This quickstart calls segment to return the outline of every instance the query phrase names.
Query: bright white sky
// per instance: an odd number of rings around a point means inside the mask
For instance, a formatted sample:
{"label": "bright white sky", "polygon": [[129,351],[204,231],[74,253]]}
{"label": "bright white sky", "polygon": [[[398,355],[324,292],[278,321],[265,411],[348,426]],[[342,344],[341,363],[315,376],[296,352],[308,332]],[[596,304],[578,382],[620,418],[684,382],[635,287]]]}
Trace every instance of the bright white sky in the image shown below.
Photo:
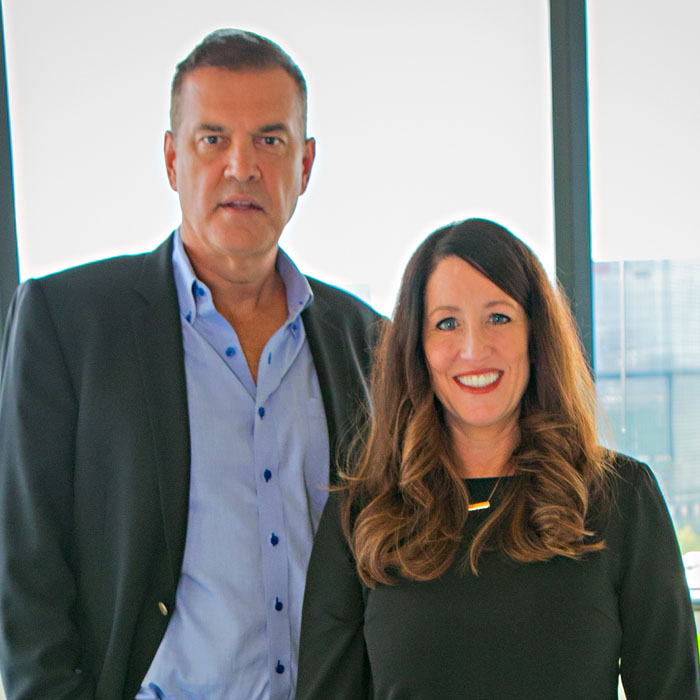
{"label": "bright white sky", "polygon": [[[507,225],[536,251],[550,272],[554,268],[548,0],[434,0],[429,6],[398,0],[358,0],[344,5],[313,0],[256,0],[245,5],[222,0],[124,0],[119,3],[90,0],[3,0],[13,143],[21,273],[23,279],[96,258],[154,248],[179,222],[177,197],[168,187],[162,162],[162,135],[167,126],[169,84],[175,66],[206,33],[220,26],[239,26],[264,34],[281,44],[304,70],[310,90],[310,134],[317,138],[317,158],[310,185],[281,241],[303,271],[357,292],[386,314],[391,311],[401,272],[412,250],[431,231],[455,218],[487,216]],[[696,223],[690,208],[698,198],[700,151],[700,96],[696,87],[700,50],[693,28],[699,26],[700,6],[695,0],[676,0],[671,4],[634,0],[589,0],[594,253],[598,259],[700,257]]]}
{"label": "bright white sky", "polygon": [[697,211],[700,200],[700,44],[697,37],[700,24],[700,2],[696,0],[588,0],[591,161],[593,256],[598,260],[641,259],[700,259],[700,228]]}

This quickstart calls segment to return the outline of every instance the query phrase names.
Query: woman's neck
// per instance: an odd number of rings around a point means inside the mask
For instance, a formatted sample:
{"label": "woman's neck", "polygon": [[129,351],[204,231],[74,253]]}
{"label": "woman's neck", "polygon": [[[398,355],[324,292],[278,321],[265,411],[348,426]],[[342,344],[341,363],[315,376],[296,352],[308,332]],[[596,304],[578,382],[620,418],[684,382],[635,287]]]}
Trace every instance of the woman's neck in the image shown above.
{"label": "woman's neck", "polygon": [[475,430],[471,429],[467,431],[456,429],[451,429],[452,445],[457,461],[458,472],[462,478],[474,478],[497,477],[507,475],[511,468],[510,459],[520,440],[520,434],[517,422],[506,427],[492,427]]}

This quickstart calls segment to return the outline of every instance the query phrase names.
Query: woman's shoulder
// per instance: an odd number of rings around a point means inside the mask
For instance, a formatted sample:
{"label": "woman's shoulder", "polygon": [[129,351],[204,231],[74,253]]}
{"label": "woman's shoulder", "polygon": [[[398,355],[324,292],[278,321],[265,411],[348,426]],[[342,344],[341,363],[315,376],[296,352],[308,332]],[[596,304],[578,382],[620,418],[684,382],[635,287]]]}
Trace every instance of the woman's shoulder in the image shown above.
{"label": "woman's shoulder", "polygon": [[658,484],[655,476],[652,470],[648,464],[625,454],[613,451],[608,451],[608,457],[607,461],[610,467],[610,474],[616,486],[622,489],[632,489],[636,491],[648,489],[657,490]]}
{"label": "woman's shoulder", "polygon": [[610,476],[610,486],[609,493],[617,510],[625,520],[650,519],[661,517],[665,520],[668,516],[668,511],[661,488],[651,467],[645,463],[630,456],[615,452],[609,452]]}

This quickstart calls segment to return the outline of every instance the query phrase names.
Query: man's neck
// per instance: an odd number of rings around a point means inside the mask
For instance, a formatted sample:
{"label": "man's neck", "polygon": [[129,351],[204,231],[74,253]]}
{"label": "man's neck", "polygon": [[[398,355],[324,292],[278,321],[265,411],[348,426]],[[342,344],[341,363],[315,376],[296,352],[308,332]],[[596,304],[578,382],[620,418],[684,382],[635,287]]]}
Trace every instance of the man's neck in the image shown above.
{"label": "man's neck", "polygon": [[284,283],[276,268],[277,247],[263,257],[217,259],[215,266],[198,259],[187,249],[188,256],[197,277],[205,283],[211,292],[216,309],[230,324],[236,333],[253,378],[257,382],[257,373],[260,356],[268,340],[285,321],[288,315],[286,292]]}

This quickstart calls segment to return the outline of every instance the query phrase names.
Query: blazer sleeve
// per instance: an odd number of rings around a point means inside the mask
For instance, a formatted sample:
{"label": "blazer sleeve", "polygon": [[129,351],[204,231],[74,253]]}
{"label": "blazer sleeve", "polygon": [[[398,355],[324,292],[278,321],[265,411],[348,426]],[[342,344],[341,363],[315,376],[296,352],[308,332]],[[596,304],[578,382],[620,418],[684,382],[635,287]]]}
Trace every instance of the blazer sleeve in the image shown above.
{"label": "blazer sleeve", "polygon": [[634,463],[636,467],[618,504],[625,519],[625,535],[623,547],[622,576],[619,600],[622,629],[622,640],[620,670],[627,700],[656,700],[663,699],[700,700],[698,672],[698,647],[692,608],[677,540],[667,508],[654,476],[646,465]]}
{"label": "blazer sleeve", "polygon": [[12,302],[5,335],[0,370],[0,664],[7,699],[36,698],[87,700],[94,697],[94,682],[81,668],[82,649],[78,629],[71,615],[76,596],[71,547],[74,449],[78,404],[55,327],[40,284],[32,280],[19,287]]}
{"label": "blazer sleeve", "polygon": [[363,634],[364,608],[363,590],[355,568],[354,562],[342,531],[340,513],[343,495],[335,491],[329,497],[315,538],[307,576],[302,619],[299,666],[296,700],[372,700],[370,668]]}

